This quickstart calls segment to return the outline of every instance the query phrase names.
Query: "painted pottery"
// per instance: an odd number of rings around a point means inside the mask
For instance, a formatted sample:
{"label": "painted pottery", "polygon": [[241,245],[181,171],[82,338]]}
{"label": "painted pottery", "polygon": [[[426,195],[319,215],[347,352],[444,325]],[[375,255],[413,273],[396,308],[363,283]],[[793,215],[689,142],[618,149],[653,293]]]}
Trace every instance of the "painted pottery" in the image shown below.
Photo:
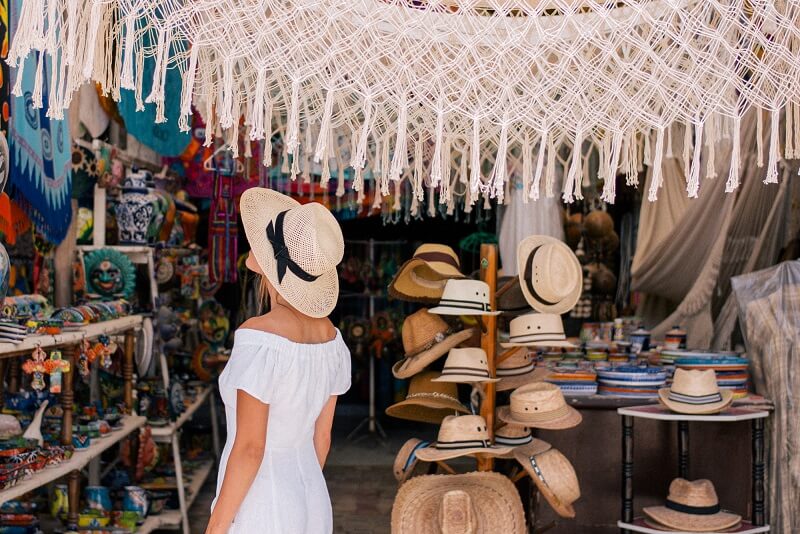
{"label": "painted pottery", "polygon": [[84,490],[84,495],[89,509],[104,511],[110,511],[112,507],[110,492],[109,488],[104,486],[87,486]]}
{"label": "painted pottery", "polygon": [[123,510],[138,513],[142,517],[146,517],[149,507],[149,501],[147,491],[143,488],[136,486],[127,486],[124,488],[123,505]]}
{"label": "painted pottery", "polygon": [[631,333],[630,339],[631,343],[631,351],[636,354],[650,349],[651,333],[647,330],[640,326],[638,329]]}
{"label": "painted pottery", "polygon": [[67,513],[69,509],[68,498],[68,486],[65,484],[56,484],[53,489],[53,496],[50,505],[50,513],[54,518]]}
{"label": "painted pottery", "polygon": [[678,326],[675,326],[665,334],[664,345],[666,349],[670,350],[685,349],[686,345],[687,333]]}

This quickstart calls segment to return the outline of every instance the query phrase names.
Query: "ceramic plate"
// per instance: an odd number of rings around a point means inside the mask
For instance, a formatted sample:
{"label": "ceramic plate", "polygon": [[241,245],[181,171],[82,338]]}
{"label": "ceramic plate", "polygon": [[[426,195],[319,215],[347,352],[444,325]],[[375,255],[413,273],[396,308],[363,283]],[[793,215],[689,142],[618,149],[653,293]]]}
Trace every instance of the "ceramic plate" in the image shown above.
{"label": "ceramic plate", "polygon": [[651,389],[663,387],[665,385],[665,381],[631,381],[619,380],[599,379],[599,384],[606,386],[616,386],[628,388],[642,387]]}

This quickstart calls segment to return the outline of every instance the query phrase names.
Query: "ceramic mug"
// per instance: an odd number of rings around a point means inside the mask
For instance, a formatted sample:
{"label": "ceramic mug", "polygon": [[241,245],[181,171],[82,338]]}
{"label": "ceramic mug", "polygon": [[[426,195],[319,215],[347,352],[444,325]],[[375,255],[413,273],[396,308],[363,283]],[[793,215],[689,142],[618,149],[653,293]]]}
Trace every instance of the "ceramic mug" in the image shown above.
{"label": "ceramic mug", "polygon": [[54,487],[53,496],[51,501],[50,510],[51,515],[55,518],[60,516],[60,515],[68,513],[69,508],[68,499],[68,486],[65,484],[56,484]]}
{"label": "ceramic mug", "polygon": [[105,511],[111,511],[112,506],[109,488],[102,486],[87,486],[84,491],[84,495],[89,509]]}
{"label": "ceramic mug", "polygon": [[148,511],[149,503],[147,491],[143,488],[136,486],[125,486],[124,490],[123,505],[123,510],[138,513],[142,518],[146,516]]}

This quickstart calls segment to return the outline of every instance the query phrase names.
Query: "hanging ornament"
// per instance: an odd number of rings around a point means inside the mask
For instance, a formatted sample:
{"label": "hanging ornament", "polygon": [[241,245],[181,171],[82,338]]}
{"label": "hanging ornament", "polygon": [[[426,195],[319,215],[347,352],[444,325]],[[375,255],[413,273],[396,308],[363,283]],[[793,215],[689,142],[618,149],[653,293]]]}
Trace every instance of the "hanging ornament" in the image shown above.
{"label": "hanging ornament", "polygon": [[22,367],[24,372],[32,375],[31,386],[35,391],[41,391],[45,389],[44,373],[47,372],[44,363],[47,356],[38,344],[31,355],[31,358],[25,361]]}
{"label": "hanging ornament", "polygon": [[116,344],[111,341],[108,336],[103,335],[99,337],[99,342],[103,345],[102,349],[99,354],[100,358],[100,364],[102,368],[106,370],[110,369],[113,363],[111,356],[116,350]]}
{"label": "hanging ornament", "polygon": [[78,371],[84,380],[88,379],[90,372],[89,363],[90,363],[88,354],[91,350],[91,346],[88,340],[86,338],[82,341],[80,353],[78,359]]}
{"label": "hanging ornament", "polygon": [[51,351],[49,360],[45,361],[44,364],[46,370],[50,376],[50,392],[54,394],[59,394],[62,390],[62,373],[70,371],[70,364],[68,360],[63,360],[61,351],[56,350]]}

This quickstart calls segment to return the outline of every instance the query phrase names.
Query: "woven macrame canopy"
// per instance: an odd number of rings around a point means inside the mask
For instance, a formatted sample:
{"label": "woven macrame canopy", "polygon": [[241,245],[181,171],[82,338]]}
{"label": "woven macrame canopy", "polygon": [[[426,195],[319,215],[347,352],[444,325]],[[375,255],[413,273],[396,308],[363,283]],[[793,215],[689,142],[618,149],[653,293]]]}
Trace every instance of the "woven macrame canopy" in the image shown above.
{"label": "woven macrame canopy", "polygon": [[[715,177],[714,146],[725,141],[733,144],[727,191],[738,187],[740,119],[751,106],[769,113],[759,113],[759,142],[768,143],[765,182],[777,182],[779,159],[800,156],[800,0],[348,0],[24,0],[19,27],[8,56],[14,67],[33,50],[51,55],[55,64],[49,114],[61,117],[75,89],[92,79],[117,99],[121,88],[134,89],[140,102],[155,102],[164,121],[164,70],[177,67],[183,75],[181,128],[189,128],[192,104],[205,116],[209,143],[215,132],[233,140],[244,127],[254,141],[280,134],[295,177],[314,160],[322,165],[322,182],[329,180],[331,168],[354,167],[353,189],[361,191],[366,170],[385,196],[407,179],[416,200],[422,199],[425,187],[438,190],[440,202],[451,202],[454,194],[464,196],[467,207],[482,197],[503,200],[510,181],[519,180],[530,198],[560,194],[567,203],[582,198],[581,187],[589,182],[588,161],[592,157],[600,180],[623,172],[634,185],[643,164],[655,168],[648,196],[653,201],[662,183],[660,168],[664,157],[683,157],[689,196],[697,196],[702,179]],[[155,58],[155,74],[151,86],[143,87],[141,73],[145,57]],[[602,199],[614,202],[614,180],[605,180]],[[700,159],[702,146],[711,148],[705,162]]]}

